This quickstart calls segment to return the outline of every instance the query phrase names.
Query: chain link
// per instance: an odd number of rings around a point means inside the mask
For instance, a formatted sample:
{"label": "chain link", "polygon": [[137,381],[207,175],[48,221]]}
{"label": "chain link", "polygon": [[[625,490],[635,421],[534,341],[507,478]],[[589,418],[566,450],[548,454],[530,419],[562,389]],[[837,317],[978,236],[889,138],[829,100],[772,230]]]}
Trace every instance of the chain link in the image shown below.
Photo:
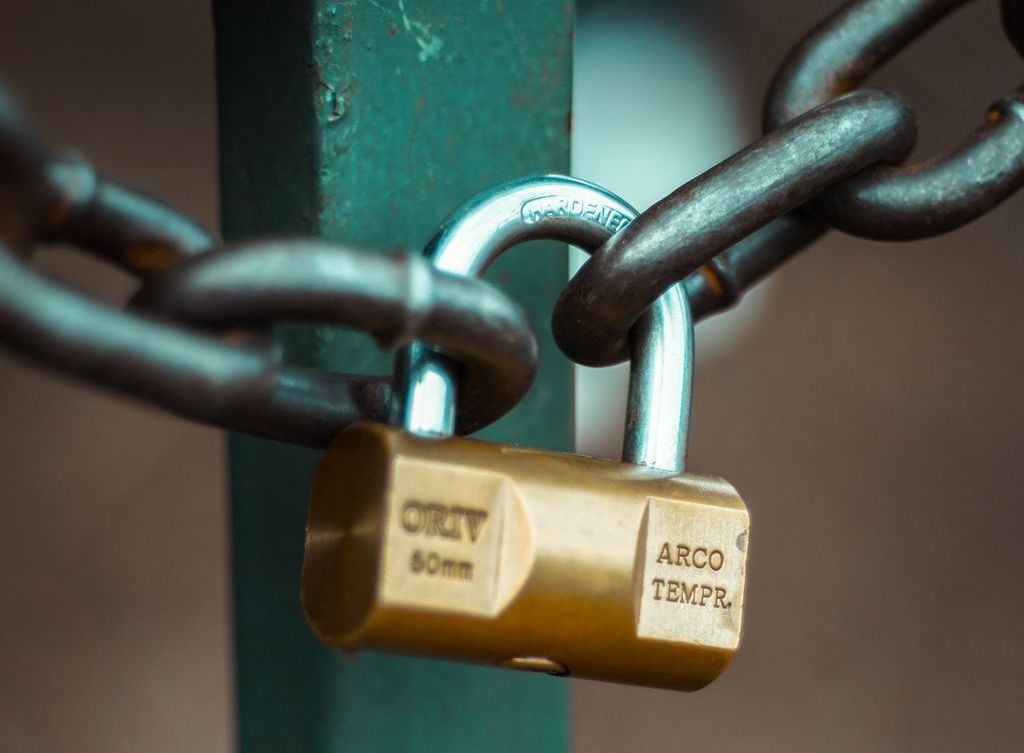
{"label": "chain link", "polygon": [[[257,338],[243,344],[222,342],[209,334],[210,328],[263,327],[276,320],[324,321],[361,328],[391,348],[419,339],[443,349],[465,366],[459,405],[459,431],[469,432],[485,426],[512,408],[529,389],[538,367],[538,342],[523,309],[483,281],[437,271],[422,259],[399,252],[383,255],[316,240],[262,241],[213,250],[213,238],[189,220],[156,200],[100,177],[84,159],[55,156],[37,139],[8,96],[0,91],[0,337],[0,341],[26,358],[102,387],[151,402],[183,417],[293,443],[324,446],[345,426],[357,420],[386,420],[390,404],[390,378],[340,374],[285,364]],[[128,311],[118,311],[60,286],[33,272],[27,263],[36,242],[65,242],[116,264],[144,280]]]}
{"label": "chain link", "polygon": [[836,182],[881,161],[899,162],[909,151],[917,135],[912,109],[893,93],[866,90],[853,92],[814,109],[770,133],[656,203],[596,252],[572,279],[556,304],[553,325],[556,341],[571,359],[595,367],[624,360],[628,354],[628,330],[648,306],[670,285],[688,275],[771,220],[793,210]]}
{"label": "chain link", "polygon": [[[537,343],[523,311],[497,290],[478,280],[443,273],[404,253],[375,254],[317,240],[260,241],[220,248],[204,229],[155,199],[101,177],[79,157],[53,155],[28,126],[13,102],[0,90],[0,341],[22,356],[102,387],[129,394],[191,419],[299,444],[324,445],[344,426],[360,419],[387,420],[391,398],[390,377],[347,375],[284,364],[262,333],[278,320],[331,322],[364,329],[392,348],[418,338],[441,349],[465,367],[460,386],[457,429],[464,433],[480,428],[509,411],[528,390],[537,368]],[[858,236],[903,241],[948,232],[987,212],[1024,184],[1024,87],[991,106],[983,124],[954,149],[914,165],[902,165],[917,140],[913,111],[896,93],[857,89],[868,76],[966,0],[854,0],[812,29],[784,60],[766,96],[763,137],[657,203],[597,251],[563,291],[552,320],[556,339],[565,352],[580,363],[603,366],[626,358],[628,330],[663,291],[682,279],[695,317],[703,318],[736,303],[743,291],[833,227]],[[108,260],[137,276],[143,283],[125,312],[104,306],[42,278],[28,264],[38,243],[65,243]],[[1001,0],[1002,24],[1011,43],[1024,54],[1024,0]],[[227,343],[210,332],[240,327],[257,333]]]}
{"label": "chain link", "polygon": [[[989,108],[984,123],[952,150],[911,166],[876,165],[821,193],[807,207],[834,228],[859,236],[882,240],[919,239],[954,230],[990,210],[1024,184],[1024,93],[1018,88]],[[769,90],[765,104],[764,127],[769,132],[810,109],[858,87],[870,75],[954,9],[970,0],[871,0],[849,4],[813,30],[785,59]]]}
{"label": "chain link", "polygon": [[[566,287],[554,311],[553,327],[559,347],[576,361],[595,367],[625,360],[628,329],[660,293],[683,278],[698,318],[735,303],[742,290],[824,234],[832,226],[865,237],[896,240],[920,238],[955,229],[997,205],[1024,184],[1024,95],[1018,90],[989,109],[985,123],[955,149],[914,166],[898,167],[913,146],[917,131],[911,108],[892,92],[853,91],[865,77],[965,0],[858,0],[848,3],[816,27],[793,49],[778,71],[765,100],[765,136],[661,200],[593,255]],[[1002,8],[1007,29],[1019,22],[1020,12],[1007,3]]]}

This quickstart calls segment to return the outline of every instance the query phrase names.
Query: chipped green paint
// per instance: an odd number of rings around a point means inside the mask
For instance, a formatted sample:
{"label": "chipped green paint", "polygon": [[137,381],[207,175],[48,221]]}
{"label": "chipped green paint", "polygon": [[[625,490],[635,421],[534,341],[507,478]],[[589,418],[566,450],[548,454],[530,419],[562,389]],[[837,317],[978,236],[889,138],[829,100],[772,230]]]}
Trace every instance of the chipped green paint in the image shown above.
{"label": "chipped green paint", "polygon": [[[567,170],[573,5],[532,0],[295,2],[216,0],[216,19],[224,233],[229,238],[273,234],[312,234],[373,248],[421,248],[446,214],[483,187],[518,175]],[[317,452],[237,436],[231,440],[232,531],[239,745],[243,753],[281,752],[430,753],[469,751],[552,753],[566,750],[566,683],[545,677],[369,653],[342,655],[319,646],[306,627],[297,601],[306,497]],[[569,442],[570,373],[550,340],[548,318],[566,271],[565,250],[551,243],[509,253],[488,276],[528,307],[542,341],[543,365],[538,383],[519,409],[484,434],[505,440],[563,449]],[[379,351],[369,338],[333,328],[289,326],[278,332],[289,359],[322,367],[369,372],[390,370],[391,355]]]}

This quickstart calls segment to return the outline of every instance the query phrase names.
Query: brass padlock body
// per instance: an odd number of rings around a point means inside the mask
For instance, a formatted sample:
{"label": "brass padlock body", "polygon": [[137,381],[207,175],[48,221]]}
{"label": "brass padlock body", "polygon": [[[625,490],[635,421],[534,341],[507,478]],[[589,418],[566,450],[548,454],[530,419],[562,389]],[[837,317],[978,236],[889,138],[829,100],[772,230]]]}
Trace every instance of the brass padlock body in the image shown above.
{"label": "brass padlock body", "polygon": [[370,648],[561,673],[587,678],[688,690],[704,687],[723,671],[739,644],[749,520],[745,505],[730,484],[717,478],[666,472],[586,457],[456,438],[424,439],[384,425],[360,424],[341,432],[322,459],[313,480],[302,583],[302,604],[311,627],[324,642],[340,648]]}

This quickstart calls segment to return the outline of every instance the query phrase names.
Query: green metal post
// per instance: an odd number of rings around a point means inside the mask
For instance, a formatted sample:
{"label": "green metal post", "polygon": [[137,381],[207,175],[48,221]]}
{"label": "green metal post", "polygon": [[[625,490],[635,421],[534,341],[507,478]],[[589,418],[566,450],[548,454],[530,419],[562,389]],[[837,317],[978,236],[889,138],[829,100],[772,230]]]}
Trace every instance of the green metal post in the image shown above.
{"label": "green metal post", "polygon": [[[444,216],[477,191],[499,181],[526,174],[567,170],[573,4],[538,0],[429,0],[301,1],[221,0],[215,1],[224,235],[229,239],[258,235],[311,234],[372,248],[422,248]],[[319,646],[304,623],[298,597],[308,486],[317,452],[236,436],[230,442],[238,739],[241,752],[455,753],[461,751],[560,753],[567,748],[566,683],[548,677],[369,653],[343,655]],[[571,386],[568,364],[557,354],[549,336],[549,313],[566,275],[565,249],[556,246],[510,252],[488,276],[527,307],[542,338],[543,367],[537,385],[524,403],[485,435],[555,449],[569,444]],[[388,372],[392,360],[362,336],[325,327],[287,326],[278,331],[289,357],[298,362],[347,371]]]}

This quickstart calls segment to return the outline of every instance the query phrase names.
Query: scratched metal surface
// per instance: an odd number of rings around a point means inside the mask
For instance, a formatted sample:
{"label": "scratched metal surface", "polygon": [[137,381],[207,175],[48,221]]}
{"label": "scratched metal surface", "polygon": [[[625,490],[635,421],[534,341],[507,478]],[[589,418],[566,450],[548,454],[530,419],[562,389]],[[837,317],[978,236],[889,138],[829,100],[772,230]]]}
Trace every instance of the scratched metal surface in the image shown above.
{"label": "scratched metal surface", "polygon": [[[223,225],[227,238],[282,232],[310,233],[371,248],[422,249],[444,216],[487,185],[521,175],[568,170],[572,6],[535,1],[506,8],[503,3],[397,2],[274,4],[266,7],[236,0],[215,3],[219,72]],[[288,750],[319,751],[563,751],[567,746],[567,684],[547,677],[368,653],[341,655],[318,644],[301,616],[298,588],[309,481],[318,453],[238,436],[231,441],[231,470],[238,732],[242,753]],[[528,399],[486,435],[553,448],[568,448],[570,437],[570,382],[568,364],[554,349],[547,320],[567,274],[565,246],[550,244],[510,253],[490,276],[528,308],[541,341],[544,367]],[[287,327],[279,333],[293,361],[351,371],[385,372],[392,364],[367,338],[327,327]]]}

